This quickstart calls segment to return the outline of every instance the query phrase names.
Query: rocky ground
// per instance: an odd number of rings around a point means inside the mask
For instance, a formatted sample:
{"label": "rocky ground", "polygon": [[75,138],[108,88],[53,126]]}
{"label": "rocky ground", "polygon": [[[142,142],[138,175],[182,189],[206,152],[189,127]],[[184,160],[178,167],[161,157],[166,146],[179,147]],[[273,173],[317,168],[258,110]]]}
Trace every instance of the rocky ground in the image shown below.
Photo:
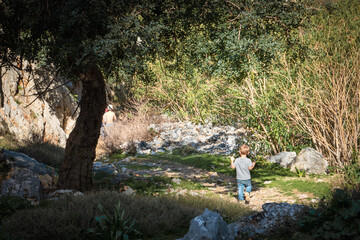
{"label": "rocky ground", "polygon": [[[230,202],[237,202],[237,192],[236,179],[230,176],[211,171],[209,171],[163,160],[151,160],[133,157],[129,157],[116,163],[116,169],[121,171],[117,176],[132,176],[136,178],[155,176],[164,176],[171,177],[175,181],[181,181],[180,179],[192,180],[195,183],[199,183],[205,188],[200,190],[189,190],[178,188],[168,190],[171,192],[181,194],[188,193],[194,195],[219,195],[219,197],[226,199]],[[295,190],[290,194],[285,194],[276,188],[260,187],[254,184],[251,194],[251,200],[248,206],[255,211],[261,211],[264,203],[275,202],[280,203],[285,202],[290,203],[298,203],[315,202],[319,200],[309,193],[302,193]],[[139,166],[147,166],[149,169],[134,170]],[[104,162],[101,167],[104,168]]]}

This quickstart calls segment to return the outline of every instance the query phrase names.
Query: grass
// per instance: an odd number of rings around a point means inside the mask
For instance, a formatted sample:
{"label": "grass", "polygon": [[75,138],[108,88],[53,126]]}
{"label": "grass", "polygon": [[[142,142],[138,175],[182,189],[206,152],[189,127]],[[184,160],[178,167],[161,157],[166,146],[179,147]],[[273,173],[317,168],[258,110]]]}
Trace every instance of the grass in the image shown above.
{"label": "grass", "polygon": [[25,142],[19,142],[12,134],[7,134],[0,139],[0,149],[3,148],[9,150],[23,153],[35,159],[40,163],[43,163],[56,169],[60,167],[61,162],[64,157],[65,149],[63,148],[47,142],[42,142],[41,140],[37,140]]}
{"label": "grass", "polygon": [[235,176],[235,172],[230,168],[230,162],[229,158],[221,155],[203,154],[179,155],[181,154],[168,154],[164,154],[154,155],[148,155],[138,156],[137,158],[143,159],[154,160],[162,160],[171,162],[175,162],[186,165],[191,166],[205,170],[212,171],[220,173],[229,174],[227,175]]}
{"label": "grass", "polygon": [[[130,186],[134,190],[135,190],[137,195],[152,196],[161,196],[169,194],[170,189],[198,190],[205,189],[200,183],[195,183],[189,180],[181,179],[180,185],[172,181],[172,178],[164,176],[152,176],[146,177],[142,176],[141,178],[132,177],[128,179],[121,182],[120,184]],[[96,190],[115,190],[120,188],[119,184],[112,184],[111,180],[114,176],[104,173],[97,173],[93,178],[93,182]]]}
{"label": "grass", "polygon": [[[330,196],[331,185],[327,181],[323,182],[316,182],[317,179],[325,179],[329,177],[320,175],[303,178],[298,177],[298,174],[290,171],[289,169],[281,167],[279,164],[271,163],[267,162],[263,157],[259,156],[255,167],[251,172],[252,180],[256,185],[258,187],[266,187],[268,188],[275,187],[279,189],[285,194],[291,195],[294,194],[294,190],[304,193],[310,193],[319,198]],[[175,154],[167,154],[139,156],[137,158],[152,160],[154,161],[159,159],[164,161],[175,162],[210,171],[226,174],[235,178],[236,174],[234,170],[230,168],[230,162],[229,158],[221,155],[201,154],[196,153],[196,154],[185,155]],[[263,184],[267,181],[271,181],[271,184]]]}
{"label": "grass", "polygon": [[3,222],[0,235],[7,239],[81,239],[82,235],[82,231],[91,227],[91,219],[101,214],[96,204],[100,203],[112,214],[115,205],[119,202],[124,207],[125,213],[125,219],[135,220],[135,226],[142,234],[141,239],[176,239],[184,236],[188,230],[192,218],[201,214],[205,208],[219,212],[227,221],[232,221],[250,213],[250,210],[234,203],[230,203],[218,198],[207,198],[188,196],[182,196],[176,197],[172,196],[162,197],[126,196],[114,191],[102,191],[77,197],[73,197],[52,202],[47,201],[46,203],[30,209],[20,210],[7,217]]}
{"label": "grass", "polygon": [[0,149],[4,148],[8,150],[15,150],[19,148],[20,144],[19,142],[14,135],[9,134],[5,134],[5,135],[0,137]]}
{"label": "grass", "polygon": [[279,189],[284,193],[288,195],[293,195],[294,191],[296,191],[304,193],[309,193],[315,197],[322,198],[322,197],[326,197],[326,198],[330,197],[331,192],[330,189],[330,183],[326,182],[315,182],[311,180],[307,179],[293,179],[284,181],[284,179],[278,179],[274,181],[267,185],[269,187],[275,187]]}

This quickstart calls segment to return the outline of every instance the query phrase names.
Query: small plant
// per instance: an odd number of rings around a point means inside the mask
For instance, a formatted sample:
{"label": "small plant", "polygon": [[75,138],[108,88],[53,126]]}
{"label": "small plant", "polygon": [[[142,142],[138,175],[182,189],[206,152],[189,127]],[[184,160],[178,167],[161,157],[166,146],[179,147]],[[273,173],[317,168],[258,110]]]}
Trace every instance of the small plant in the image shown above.
{"label": "small plant", "polygon": [[300,170],[296,167],[295,166],[296,172],[298,177],[302,177],[301,178],[306,176],[306,174],[305,170]]}
{"label": "small plant", "polygon": [[135,220],[131,221],[129,219],[125,220],[124,216],[125,212],[123,209],[121,212],[121,206],[120,201],[115,207],[114,215],[113,216],[105,209],[101,203],[98,203],[98,207],[103,215],[94,217],[91,221],[95,221],[96,228],[91,228],[87,230],[87,236],[92,239],[111,240],[123,240],[121,239],[127,240],[131,236],[135,236],[140,234],[140,232],[134,228]]}
{"label": "small plant", "polygon": [[357,152],[355,152],[354,151],[352,160],[348,163],[344,164],[344,166],[343,168],[339,168],[340,170],[343,174],[344,181],[347,185],[348,186],[358,186],[360,183],[360,154]]}
{"label": "small plant", "polygon": [[0,221],[1,223],[1,219],[5,217],[10,215],[16,211],[16,210],[23,209],[31,208],[32,206],[30,202],[29,201],[19,197],[15,196],[12,196],[6,195],[1,197],[0,198]]}

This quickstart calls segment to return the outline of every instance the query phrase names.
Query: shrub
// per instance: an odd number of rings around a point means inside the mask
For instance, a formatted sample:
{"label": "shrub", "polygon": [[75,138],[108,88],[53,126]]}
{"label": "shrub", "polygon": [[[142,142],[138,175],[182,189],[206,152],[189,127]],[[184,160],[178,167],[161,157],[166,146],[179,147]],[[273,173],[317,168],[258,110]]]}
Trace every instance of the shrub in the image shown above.
{"label": "shrub", "polygon": [[88,229],[85,235],[91,239],[112,240],[119,240],[123,239],[127,240],[131,236],[135,236],[141,234],[134,227],[136,221],[125,220],[124,215],[125,213],[124,208],[121,212],[121,206],[120,201],[115,207],[114,214],[113,216],[103,207],[101,203],[98,204],[98,207],[102,213],[102,216],[97,216],[92,219],[96,221],[95,223],[96,227]]}
{"label": "shrub", "polygon": [[360,200],[351,198],[351,196],[344,190],[337,189],[334,194],[329,206],[325,206],[317,210],[313,209],[309,211],[308,215],[300,222],[301,230],[293,236],[293,239],[353,239],[360,235]]}
{"label": "shrub", "polygon": [[27,209],[32,207],[31,203],[29,201],[19,197],[15,196],[12,196],[7,195],[0,197],[0,222],[4,217],[9,216],[17,210],[23,209]]}
{"label": "shrub", "polygon": [[[145,108],[145,103],[133,102],[126,107],[126,110],[119,112],[118,120],[114,124],[110,133],[104,138],[100,138],[97,147],[96,152],[98,157],[105,155],[113,153],[122,152],[120,151],[125,150],[134,154],[136,153],[136,148],[134,148],[134,141],[146,141],[153,138],[157,134],[152,130],[148,130],[149,125],[153,123],[157,124],[162,122],[165,120],[155,114],[148,112]],[[127,146],[123,146],[123,144],[127,144]]]}
{"label": "shrub", "polygon": [[63,148],[47,142],[40,141],[37,141],[33,142],[29,142],[24,144],[15,151],[21,152],[33,158],[40,163],[43,163],[49,166],[56,167],[54,168],[59,168],[61,164],[61,162],[64,157],[65,153],[65,149]]}

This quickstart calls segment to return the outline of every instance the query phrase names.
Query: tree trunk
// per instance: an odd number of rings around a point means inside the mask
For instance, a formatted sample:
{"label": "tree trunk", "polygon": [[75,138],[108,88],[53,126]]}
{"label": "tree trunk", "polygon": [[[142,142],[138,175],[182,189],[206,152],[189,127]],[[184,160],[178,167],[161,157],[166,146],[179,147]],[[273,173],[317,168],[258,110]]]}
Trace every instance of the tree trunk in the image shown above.
{"label": "tree trunk", "polygon": [[78,74],[79,77],[83,85],[82,94],[80,102],[80,113],[74,128],[66,142],[65,157],[60,167],[59,178],[57,185],[57,189],[75,189],[83,192],[92,190],[93,186],[91,177],[92,173],[93,162],[95,158],[95,151],[100,132],[102,118],[106,105],[106,101],[105,84],[103,76],[100,70],[97,66],[93,66]]}

